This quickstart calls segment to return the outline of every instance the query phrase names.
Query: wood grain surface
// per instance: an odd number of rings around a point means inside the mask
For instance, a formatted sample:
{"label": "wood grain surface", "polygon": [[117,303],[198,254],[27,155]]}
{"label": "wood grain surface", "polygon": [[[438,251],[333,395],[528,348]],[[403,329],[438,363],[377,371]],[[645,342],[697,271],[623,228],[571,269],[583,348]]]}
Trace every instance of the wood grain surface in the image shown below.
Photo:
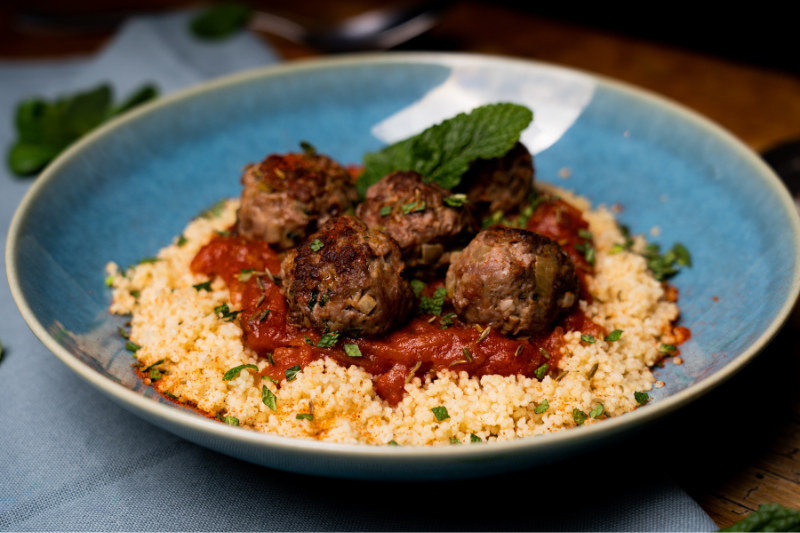
{"label": "wood grain surface", "polygon": [[[800,139],[800,78],[792,74],[729,62],[719,58],[539,16],[530,12],[478,2],[455,2],[432,33],[406,44],[402,48],[471,52],[512,56],[561,64],[632,83],[668,97],[713,119],[758,151],[791,139]],[[631,444],[652,450],[652,463],[644,469],[665,469],[703,508],[720,527],[728,526],[755,510],[760,504],[774,502],[800,509],[800,311],[796,310],[783,330],[755,362],[712,393],[631,440]],[[59,2],[39,0],[0,6],[0,59],[39,58],[91,53],[99,49],[111,36],[111,30],[69,34],[21,27],[14,15],[23,7],[44,10],[64,9]],[[335,3],[318,0],[297,4],[289,1],[251,2],[262,8],[303,17],[340,18],[379,5],[380,1],[344,0]],[[268,36],[264,37],[287,59],[320,55],[319,51]],[[165,9],[186,3],[130,0],[116,5],[121,9]],[[72,1],[69,8],[81,13],[103,8],[105,3],[96,1]],[[621,475],[639,475],[621,464]],[[737,261],[751,260],[744,249]],[[725,305],[726,296],[720,295],[719,305]]]}

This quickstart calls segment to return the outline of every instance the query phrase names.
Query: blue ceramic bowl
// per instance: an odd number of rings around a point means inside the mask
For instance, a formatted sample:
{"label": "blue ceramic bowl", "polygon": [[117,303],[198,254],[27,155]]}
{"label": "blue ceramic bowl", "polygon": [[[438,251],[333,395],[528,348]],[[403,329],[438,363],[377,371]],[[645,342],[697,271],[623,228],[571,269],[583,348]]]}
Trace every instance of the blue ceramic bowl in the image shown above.
{"label": "blue ceramic bowl", "polygon": [[[67,151],[41,175],[22,203],[12,223],[7,248],[7,271],[13,295],[31,329],[59,359],[114,401],[156,425],[209,448],[259,464],[298,472],[356,478],[438,478],[480,476],[551,462],[617,439],[698,398],[740,370],[769,342],[788,315],[800,288],[798,261],[800,226],[792,199],[770,169],[742,143],[711,122],[660,97],[618,83],[550,65],[493,57],[434,54],[379,54],[294,63],[219,80],[152,103],[96,131]],[[673,280],[681,295],[682,324],[691,328],[693,338],[682,347],[685,364],[655,371],[666,387],[656,390],[650,405],[606,422],[543,437],[474,446],[424,448],[339,445],[264,435],[210,421],[163,400],[135,377],[122,341],[112,334],[124,319],[109,314],[110,293],[104,285],[104,265],[111,260],[125,266],[166,246],[196,213],[224,196],[238,196],[240,169],[268,153],[295,150],[302,139],[344,163],[360,161],[363,154],[466,109],[498,100],[526,104],[535,111],[534,125],[523,134],[523,140],[535,153],[538,179],[567,187],[597,203],[623,205],[619,219],[639,234],[660,226],[659,242],[668,246],[679,240],[692,252],[694,265]],[[557,177],[564,166],[572,172],[568,182]]]}

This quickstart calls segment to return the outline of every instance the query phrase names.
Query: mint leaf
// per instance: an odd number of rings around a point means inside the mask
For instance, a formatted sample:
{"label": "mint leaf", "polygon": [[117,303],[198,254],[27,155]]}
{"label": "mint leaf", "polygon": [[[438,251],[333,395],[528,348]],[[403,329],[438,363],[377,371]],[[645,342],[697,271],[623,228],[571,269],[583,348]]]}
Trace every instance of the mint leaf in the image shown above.
{"label": "mint leaf", "polygon": [[541,414],[545,412],[549,407],[549,403],[545,398],[533,411],[537,414]]}
{"label": "mint leaf", "polygon": [[534,114],[524,106],[508,103],[483,105],[473,110],[468,114],[462,113],[429,128],[417,135],[376,152],[365,154],[365,169],[356,186],[363,198],[367,189],[386,175],[396,170],[415,171],[424,176],[426,181],[436,183],[447,189],[451,189],[460,183],[461,176],[467,171],[471,162],[480,159],[489,159],[505,155],[517,142],[521,133],[531,122]]}
{"label": "mint leaf", "polygon": [[158,96],[158,89],[152,85],[147,85],[140,88],[120,104],[111,112],[111,116],[118,116]]}
{"label": "mint leaf", "polygon": [[583,425],[583,424],[587,418],[587,415],[582,411],[574,407],[573,412],[573,418],[575,422],[576,422],[578,426]]}
{"label": "mint leaf", "polygon": [[325,348],[329,348],[334,347],[338,341],[340,334],[339,332],[334,332],[330,333],[325,333],[316,345],[316,347]]}
{"label": "mint leaf", "polygon": [[363,356],[357,344],[344,344],[343,348],[348,357],[361,357]]}
{"label": "mint leaf", "polygon": [[743,532],[766,531],[795,531],[800,530],[800,511],[785,507],[779,504],[772,503],[760,505],[757,511],[752,513],[742,520],[734,524],[727,528],[719,530],[721,532]]}
{"label": "mint leaf", "polygon": [[292,381],[296,379],[296,377],[297,373],[301,371],[301,368],[299,364],[285,370],[285,374],[287,381]]}
{"label": "mint leaf", "polygon": [[277,401],[276,397],[272,391],[266,387],[267,386],[262,385],[262,396],[261,394],[262,401],[267,407],[274,411],[277,411],[276,403]]}
{"label": "mint leaf", "polygon": [[415,280],[411,280],[410,284],[414,293],[416,297],[420,297],[419,296],[422,291],[426,286],[425,282],[422,281],[417,279],[413,279]]}
{"label": "mint leaf", "polygon": [[438,406],[431,409],[437,420],[438,421],[442,421],[446,419],[450,418],[446,407],[442,406]]}
{"label": "mint leaf", "polygon": [[301,420],[301,419],[305,419],[311,421],[313,421],[313,414],[309,413],[300,413],[296,415],[296,419]]}
{"label": "mint leaf", "polygon": [[598,403],[596,407],[589,413],[589,416],[594,419],[598,417],[604,412],[604,408],[603,404],[599,403]]}
{"label": "mint leaf", "polygon": [[224,374],[223,379],[225,381],[229,381],[235,378],[242,370],[247,368],[252,369],[257,371],[259,370],[257,366],[252,364],[243,364],[230,369]]}
{"label": "mint leaf", "polygon": [[253,9],[245,4],[234,2],[228,2],[215,5],[202,12],[191,21],[190,28],[192,34],[201,39],[212,40],[223,39],[233,35],[244,28],[254,13]]}
{"label": "mint leaf", "polygon": [[641,405],[646,405],[649,401],[649,395],[645,392],[638,392],[638,391],[634,393],[635,400]]}
{"label": "mint leaf", "polygon": [[470,435],[470,442],[473,443],[479,442],[483,442],[483,441],[480,437],[473,433],[471,434]]}

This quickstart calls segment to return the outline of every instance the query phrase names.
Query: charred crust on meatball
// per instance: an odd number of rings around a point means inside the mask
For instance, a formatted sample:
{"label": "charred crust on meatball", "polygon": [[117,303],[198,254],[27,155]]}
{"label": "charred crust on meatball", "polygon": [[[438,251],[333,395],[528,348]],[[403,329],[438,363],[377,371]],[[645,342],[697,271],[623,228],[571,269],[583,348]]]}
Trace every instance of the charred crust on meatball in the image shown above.
{"label": "charred crust on meatball", "polygon": [[246,167],[241,181],[244,186],[238,224],[238,232],[245,237],[262,239],[279,249],[290,248],[333,216],[338,216],[353,208],[358,198],[352,177],[336,162],[327,156],[310,153],[291,153],[283,155],[270,155],[260,163]]}
{"label": "charred crust on meatball", "polygon": [[573,262],[558,244],[547,237],[525,230],[496,225],[480,232],[452,262],[446,277],[447,291],[458,315],[468,323],[494,327],[504,333],[512,335],[534,335],[543,331],[578,300],[579,283]]}
{"label": "charred crust on meatball", "polygon": [[525,146],[518,142],[511,150],[501,157],[491,159],[474,161],[462,178],[460,186],[454,191],[465,194],[479,219],[487,217],[499,211],[509,215],[515,213],[524,206],[533,190],[534,176],[533,158]]}
{"label": "charred crust on meatball", "polygon": [[399,244],[405,263],[411,269],[434,271],[449,264],[451,250],[463,247],[477,231],[475,220],[469,208],[448,206],[444,201],[452,193],[435,183],[426,183],[421,175],[412,171],[396,171],[386,176],[368,189],[365,202],[358,206],[357,213],[370,228],[387,232]]}
{"label": "charred crust on meatball", "polygon": [[288,251],[281,266],[283,282],[281,289],[289,305],[288,322],[296,326],[309,327],[321,333],[338,331],[353,336],[375,336],[384,334],[404,322],[413,307],[414,295],[410,285],[402,276],[404,267],[398,246],[388,235],[371,230],[360,220],[353,216],[332,217],[318,232],[311,235],[296,248]]}

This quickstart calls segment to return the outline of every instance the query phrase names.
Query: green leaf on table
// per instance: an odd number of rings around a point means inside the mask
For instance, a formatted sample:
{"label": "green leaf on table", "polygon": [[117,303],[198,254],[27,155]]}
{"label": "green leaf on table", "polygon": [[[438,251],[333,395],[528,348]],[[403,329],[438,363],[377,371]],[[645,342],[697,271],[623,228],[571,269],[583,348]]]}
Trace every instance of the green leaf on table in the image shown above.
{"label": "green leaf on table", "polygon": [[64,149],[111,117],[122,113],[158,95],[154,86],[147,86],[137,91],[115,110],[112,106],[113,94],[109,85],[101,85],[92,89],[59,98],[49,102],[40,98],[29,98],[19,103],[16,110],[15,124],[17,132],[17,138],[9,150],[7,160],[10,168],[17,176],[26,176],[38,173]]}
{"label": "green leaf on table", "polygon": [[196,37],[213,40],[226,38],[233,35],[244,28],[254,13],[253,9],[246,4],[235,2],[227,2],[214,5],[197,15],[190,23],[190,30]]}
{"label": "green leaf on table", "polygon": [[721,532],[748,532],[771,531],[800,531],[800,511],[785,507],[779,504],[772,503],[770,504],[763,504],[759,506],[758,510],[752,513],[742,520],[726,528],[718,530]]}
{"label": "green leaf on table", "polygon": [[522,131],[529,125],[534,114],[525,107],[509,103],[501,103],[481,106],[468,113],[462,113],[429,128],[419,134],[389,146],[380,151],[366,154],[364,158],[365,170],[358,181],[357,186],[360,195],[364,197],[367,189],[386,175],[396,170],[415,171],[422,175],[427,182],[434,182],[447,189],[451,189],[460,183],[461,177],[469,168],[470,163],[479,159],[489,159],[503,156],[516,144]]}

